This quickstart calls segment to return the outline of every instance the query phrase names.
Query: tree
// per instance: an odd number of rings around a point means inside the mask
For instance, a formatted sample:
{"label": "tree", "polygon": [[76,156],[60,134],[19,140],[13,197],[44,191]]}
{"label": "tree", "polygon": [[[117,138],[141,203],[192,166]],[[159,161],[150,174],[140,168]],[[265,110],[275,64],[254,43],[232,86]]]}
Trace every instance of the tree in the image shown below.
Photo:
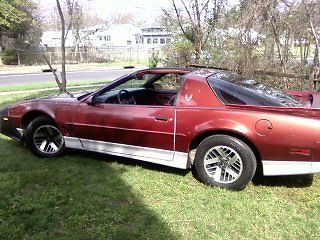
{"label": "tree", "polygon": [[[35,21],[35,17],[33,15],[33,11],[35,8],[34,4],[27,0],[0,0],[0,56],[3,49],[4,50],[3,40],[3,36],[14,37],[14,38],[21,37],[26,34],[27,31],[31,28]],[[0,60],[1,62],[1,57]]]}
{"label": "tree", "polygon": [[66,27],[66,22],[64,13],[61,5],[60,0],[56,0],[56,4],[58,12],[60,18],[61,36],[61,65],[62,69],[61,74],[61,81],[60,81],[58,76],[52,66],[50,62],[46,56],[44,52],[43,55],[45,59],[45,60],[53,74],[56,82],[58,86],[61,93],[68,93],[67,90],[66,68],[66,54],[65,42],[69,32],[72,26],[73,17],[75,2],[75,0],[71,1],[70,0],[66,0],[67,12],[69,18],[69,22],[67,28]]}
{"label": "tree", "polygon": [[130,13],[117,13],[112,15],[109,21],[112,24],[132,24],[134,21],[134,16]]}
{"label": "tree", "polygon": [[[72,21],[72,25],[73,35],[75,46],[75,55],[77,59],[78,57],[78,55],[80,47],[80,43],[83,38],[81,35],[81,29],[83,28],[84,24],[83,12],[82,7],[78,2],[75,2],[74,7],[74,12]],[[80,62],[82,62],[82,56],[80,53]]]}
{"label": "tree", "polygon": [[[312,69],[310,75],[310,80],[313,80],[318,79],[319,71],[319,62],[320,64],[319,55],[319,37],[314,23],[314,19],[316,15],[319,15],[319,10],[317,13],[316,11],[316,7],[320,7],[320,6],[317,6],[317,3],[307,3],[306,0],[303,0],[302,2],[305,8],[306,12],[306,14],[310,30],[310,35],[312,36],[315,46],[314,54],[313,63]],[[311,10],[310,8],[311,6]]]}
{"label": "tree", "polygon": [[195,59],[197,63],[200,59],[200,55],[210,36],[216,28],[218,19],[219,19],[221,10],[222,10],[224,1],[220,0],[190,0],[187,5],[186,0],[179,0],[180,5],[175,1],[177,0],[172,0],[173,11],[164,10],[164,13],[171,22],[177,22],[178,26],[184,37],[191,42],[194,48],[195,52]]}
{"label": "tree", "polygon": [[261,36],[261,30],[257,24],[259,16],[257,13],[259,6],[250,0],[246,0],[244,1],[240,1],[239,5],[233,7],[226,12],[222,25],[221,33],[222,37],[220,47],[224,49],[227,54],[224,54],[223,59],[223,64],[235,70],[248,74],[252,73],[252,71],[260,62],[256,60],[257,56],[257,52],[256,50],[262,39]]}

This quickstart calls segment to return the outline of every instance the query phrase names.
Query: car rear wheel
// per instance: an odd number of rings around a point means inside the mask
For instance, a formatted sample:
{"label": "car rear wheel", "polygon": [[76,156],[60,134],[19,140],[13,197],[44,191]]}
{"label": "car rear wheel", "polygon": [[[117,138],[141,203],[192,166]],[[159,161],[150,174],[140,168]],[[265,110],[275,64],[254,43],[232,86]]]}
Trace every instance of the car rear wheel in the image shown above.
{"label": "car rear wheel", "polygon": [[246,187],[253,177],[256,170],[256,159],[254,154],[247,144],[237,138],[225,135],[214,135],[203,140],[198,147],[196,152],[194,164],[195,170],[199,180],[208,185],[216,186],[233,190],[241,190]]}
{"label": "car rear wheel", "polygon": [[34,154],[40,157],[56,157],[62,155],[65,151],[65,145],[63,136],[61,132],[51,119],[41,116],[32,121],[28,126],[26,130],[26,136],[25,140],[27,145]]}

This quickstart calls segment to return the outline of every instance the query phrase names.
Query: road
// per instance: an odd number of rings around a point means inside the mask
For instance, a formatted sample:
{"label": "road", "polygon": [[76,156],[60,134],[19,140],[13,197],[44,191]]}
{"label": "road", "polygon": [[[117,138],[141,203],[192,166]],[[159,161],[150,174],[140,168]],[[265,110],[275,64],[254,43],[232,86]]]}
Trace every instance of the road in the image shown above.
{"label": "road", "polygon": [[[97,70],[77,71],[67,72],[67,78],[68,82],[77,81],[89,81],[91,80],[96,81],[113,80],[121,76],[132,72],[138,69],[109,69],[107,70]],[[50,71],[49,73],[38,73],[16,74],[0,74],[0,87],[7,86],[30,85],[34,84],[53,83],[55,82],[53,75]],[[61,72],[57,72],[59,76]]]}

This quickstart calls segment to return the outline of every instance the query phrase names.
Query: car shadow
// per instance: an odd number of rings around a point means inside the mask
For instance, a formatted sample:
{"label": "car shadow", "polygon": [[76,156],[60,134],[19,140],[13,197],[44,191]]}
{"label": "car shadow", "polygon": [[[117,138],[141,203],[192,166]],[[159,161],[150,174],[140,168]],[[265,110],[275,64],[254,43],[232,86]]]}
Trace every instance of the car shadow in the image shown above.
{"label": "car shadow", "polygon": [[[90,158],[94,159],[98,161],[109,162],[116,162],[128,166],[138,166],[152,171],[163,172],[176,175],[185,176],[191,172],[193,176],[199,181],[200,181],[193,167],[189,170],[179,169],[158,164],[123,157],[115,156],[107,154],[74,149],[70,149],[68,153],[69,156],[80,156],[83,158]],[[303,188],[310,187],[313,183],[313,179],[314,179],[312,174],[306,175],[275,176],[263,176],[259,170],[252,179],[252,183],[256,186],[284,187],[291,188]],[[11,143],[16,146],[23,146],[22,144],[14,141]]]}
{"label": "car shadow", "polygon": [[298,188],[306,188],[311,186],[314,178],[312,174],[308,174],[310,175],[300,175],[280,176],[267,176],[257,175],[252,179],[252,183],[256,186],[264,186],[277,187]]}
{"label": "car shadow", "polygon": [[142,161],[130,158],[115,156],[107,154],[101,153],[92,152],[83,150],[79,150],[73,149],[71,154],[77,155],[86,156],[94,158],[100,161],[111,162],[117,162],[117,163],[129,166],[139,166],[145,169],[146,169],[154,171],[165,172],[170,174],[174,174],[184,176],[188,174],[190,172],[187,170],[181,169],[165,166],[162,165],[149,162]]}
{"label": "car shadow", "polygon": [[[79,151],[70,153],[63,157],[52,159],[43,159],[33,156],[23,145],[8,138],[0,136],[0,168],[3,175],[3,188],[7,190],[2,192],[0,198],[2,206],[15,206],[3,208],[2,224],[6,226],[13,221],[17,227],[13,230],[8,227],[1,229],[0,238],[21,239],[26,237],[34,239],[42,239],[44,235],[51,239],[58,239],[62,238],[71,239],[181,239],[180,234],[172,231],[159,212],[153,210],[145,204],[146,200],[137,194],[123,179],[124,168],[115,168],[108,164],[103,164],[103,161],[118,162],[122,164],[139,165],[133,161],[105,155]],[[144,167],[156,170],[147,164],[138,164]]]}
{"label": "car shadow", "polygon": [[[185,176],[191,171],[192,174],[199,182],[200,180],[195,171],[194,168],[190,170],[179,169],[165,166],[153,163],[141,161],[129,158],[115,156],[106,154],[87,151],[77,150],[72,150],[72,154],[77,155],[85,156],[96,159],[100,161],[109,162],[117,162],[117,163],[129,166],[139,166],[145,169],[179,175],[181,176]],[[307,175],[285,176],[263,176],[257,174],[252,180],[253,184],[257,186],[277,186],[291,188],[301,188],[310,187],[313,182],[313,175]]]}

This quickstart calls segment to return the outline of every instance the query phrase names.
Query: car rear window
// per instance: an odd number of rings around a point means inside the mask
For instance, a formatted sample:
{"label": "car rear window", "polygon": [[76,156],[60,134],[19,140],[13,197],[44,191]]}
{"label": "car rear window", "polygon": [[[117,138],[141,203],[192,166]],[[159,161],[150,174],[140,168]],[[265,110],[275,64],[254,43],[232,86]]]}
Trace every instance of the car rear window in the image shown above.
{"label": "car rear window", "polygon": [[243,76],[232,73],[224,72],[220,72],[213,75],[208,78],[208,82],[220,99],[224,104],[236,104],[247,105],[270,106],[278,106],[299,107],[303,107],[306,103],[298,99],[291,95],[286,93],[281,90],[260,83],[255,80],[243,77]]}

